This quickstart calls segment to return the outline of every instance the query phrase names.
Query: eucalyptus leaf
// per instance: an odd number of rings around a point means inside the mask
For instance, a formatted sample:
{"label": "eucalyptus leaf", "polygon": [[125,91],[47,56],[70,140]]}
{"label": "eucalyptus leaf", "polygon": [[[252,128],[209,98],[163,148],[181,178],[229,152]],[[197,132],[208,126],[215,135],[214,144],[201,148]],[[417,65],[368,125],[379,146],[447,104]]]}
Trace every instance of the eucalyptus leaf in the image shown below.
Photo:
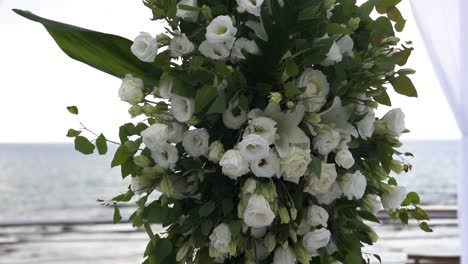
{"label": "eucalyptus leaf", "polygon": [[397,93],[411,97],[418,97],[418,95],[417,91],[410,78],[405,75],[400,75],[402,76],[399,76],[393,80],[392,85]]}
{"label": "eucalyptus leaf", "polygon": [[88,155],[93,153],[95,148],[95,146],[85,137],[81,136],[77,136],[75,139],[74,144],[75,142],[75,149],[83,154]]}

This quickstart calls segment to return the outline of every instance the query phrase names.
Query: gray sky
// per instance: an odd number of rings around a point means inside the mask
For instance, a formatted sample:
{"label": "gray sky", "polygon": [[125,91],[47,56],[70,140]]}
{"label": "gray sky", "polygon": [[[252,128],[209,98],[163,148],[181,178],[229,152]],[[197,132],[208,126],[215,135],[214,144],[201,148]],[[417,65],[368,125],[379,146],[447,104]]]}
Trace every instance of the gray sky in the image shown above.
{"label": "gray sky", "polygon": [[[110,139],[117,138],[118,125],[130,120],[127,113],[127,104],[120,101],[116,93],[121,81],[68,58],[57,46],[45,30],[39,25],[21,18],[12,12],[12,8],[26,9],[45,17],[91,29],[119,35],[132,39],[142,30],[155,34],[163,31],[161,25],[149,19],[151,14],[140,1],[116,0],[88,0],[74,1],[52,0],[0,0],[0,31],[2,35],[2,41],[0,45],[0,67],[1,73],[0,92],[0,142],[62,142],[71,141],[64,136],[69,128],[78,128],[79,124],[66,110],[67,105],[77,105],[80,110],[80,118],[90,129],[103,133]],[[413,78],[420,95],[419,99],[407,98],[391,93],[394,106],[402,108],[406,113],[407,128],[413,132],[403,139],[450,139],[459,138],[459,132],[436,78],[411,14],[408,3],[403,3],[402,8],[405,17],[409,19],[405,33],[399,36],[404,40],[413,40],[415,51],[408,65],[419,71]],[[381,108],[378,113],[384,113],[387,109]]]}

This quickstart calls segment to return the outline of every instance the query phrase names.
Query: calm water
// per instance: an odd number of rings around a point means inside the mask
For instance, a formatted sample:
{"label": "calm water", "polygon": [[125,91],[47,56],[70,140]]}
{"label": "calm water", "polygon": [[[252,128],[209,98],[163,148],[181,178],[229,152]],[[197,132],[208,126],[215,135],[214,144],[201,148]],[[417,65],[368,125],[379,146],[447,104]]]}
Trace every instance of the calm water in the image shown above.
{"label": "calm water", "polygon": [[[111,209],[103,207],[95,201],[99,198],[109,199],[116,195],[125,191],[128,185],[128,181],[121,181],[119,169],[110,169],[111,155],[103,156],[84,156],[74,150],[72,145],[64,144],[27,145],[0,144],[0,221],[12,220],[55,219],[109,219],[112,213]],[[401,183],[411,190],[418,191],[421,195],[424,203],[429,204],[454,205],[456,201],[457,141],[421,141],[407,143],[404,149],[413,152],[416,158],[410,160],[414,167],[412,172],[398,177]]]}

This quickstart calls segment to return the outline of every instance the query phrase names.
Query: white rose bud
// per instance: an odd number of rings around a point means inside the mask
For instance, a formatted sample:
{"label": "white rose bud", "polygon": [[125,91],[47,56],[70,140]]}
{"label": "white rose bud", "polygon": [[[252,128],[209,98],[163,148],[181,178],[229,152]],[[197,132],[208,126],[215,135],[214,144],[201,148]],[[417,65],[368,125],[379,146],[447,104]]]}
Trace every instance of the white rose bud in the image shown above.
{"label": "white rose bud", "polygon": [[151,155],[154,161],[160,166],[164,168],[168,168],[172,170],[179,157],[177,148],[173,145],[167,143],[163,143],[163,144],[158,145],[158,147],[154,149],[151,150]]}
{"label": "white rose bud", "polygon": [[188,98],[176,95],[173,95],[171,99],[171,112],[175,119],[180,122],[185,122],[189,121],[192,117],[195,110],[195,103],[193,99],[192,98]]}
{"label": "white rose bud", "polygon": [[318,112],[323,106],[326,102],[326,98],[328,94],[330,89],[329,84],[325,75],[321,71],[312,69],[313,68],[307,68],[302,74],[299,78],[297,84],[298,87],[305,87],[306,89],[300,97],[304,99],[304,105],[307,112]]}
{"label": "white rose bud", "polygon": [[185,132],[183,139],[182,144],[184,148],[189,155],[193,157],[199,157],[208,153],[209,143],[209,135],[206,129],[202,128],[203,129],[196,129]]}
{"label": "white rose bud", "polygon": [[296,147],[290,147],[288,154],[284,157],[280,157],[280,173],[284,180],[296,183],[298,183],[300,178],[304,175],[310,162],[311,162],[310,151],[301,149]]}
{"label": "white rose bud", "polygon": [[236,103],[231,103],[228,108],[223,114],[223,122],[226,127],[232,129],[236,130],[241,128],[240,127],[246,122],[247,118],[247,112],[243,110],[238,107],[238,102],[234,102]]}
{"label": "white rose bud", "polygon": [[143,90],[144,88],[144,84],[142,80],[138,78],[134,77],[130,74],[128,74],[122,79],[122,83],[119,90],[118,94],[121,100],[129,103],[134,105],[140,103],[144,98]]}
{"label": "white rose bud", "polygon": [[216,141],[212,143],[209,148],[208,157],[209,160],[215,163],[217,163],[220,161],[224,154],[225,153],[223,144],[219,141]]}
{"label": "white rose bud", "polygon": [[247,196],[253,194],[255,191],[257,186],[257,182],[255,179],[251,178],[250,178],[246,180],[242,188],[242,195]]}
{"label": "white rose bud", "polygon": [[398,109],[393,109],[388,112],[382,119],[386,123],[387,127],[392,134],[398,137],[406,130],[405,125],[405,116],[401,109],[396,108]]}
{"label": "white rose bud", "polygon": [[375,124],[374,126],[375,120],[375,114],[373,110],[374,109],[370,109],[364,118],[358,122],[357,121],[357,126],[359,134],[363,139],[367,139],[371,138],[375,130]]}
{"label": "white rose bud", "polygon": [[187,38],[186,34],[181,34],[173,37],[170,42],[169,49],[170,50],[173,57],[177,57],[185,55],[191,53],[195,48],[194,44]]}
{"label": "white rose bud", "polygon": [[265,117],[256,117],[251,120],[248,130],[249,133],[253,133],[259,135],[265,139],[270,145],[274,142],[277,129],[277,122],[269,118]]}
{"label": "white rose bud", "polygon": [[260,16],[261,9],[262,3],[263,5],[264,0],[253,1],[247,0],[236,0],[238,7],[237,9],[239,13],[241,13],[246,12],[256,16]]}
{"label": "white rose bud", "polygon": [[260,160],[266,158],[269,154],[269,145],[267,141],[262,137],[255,134],[251,134],[245,137],[244,137],[242,141],[238,144],[238,147],[242,156],[245,160],[250,161]]}
{"label": "white rose bud", "polygon": [[172,95],[172,89],[174,81],[172,77],[166,74],[163,74],[159,82],[159,86],[154,88],[157,90],[157,91],[160,97],[164,99],[170,99]]}
{"label": "white rose bud", "polygon": [[[196,22],[198,18],[199,11],[195,10],[191,11],[178,8],[178,9],[177,10],[176,16],[186,21],[191,22]],[[177,5],[177,7],[179,7],[179,5],[185,5],[197,8],[197,0],[181,0]]]}
{"label": "white rose bud", "polygon": [[322,155],[327,155],[331,152],[335,150],[339,145],[341,140],[341,136],[340,132],[334,129],[328,128],[324,128],[318,135],[313,138],[313,143],[314,149],[315,149]]}
{"label": "white rose bud", "polygon": [[367,181],[365,176],[359,171],[354,172],[356,173],[350,174],[352,173],[347,173],[343,175],[342,179],[340,181],[340,186],[344,195],[349,199],[347,200],[357,199],[361,199],[363,196],[367,185]]}
{"label": "white rose bud", "polygon": [[384,208],[385,209],[391,211],[398,209],[403,201],[404,201],[408,193],[406,188],[402,186],[392,186],[390,187],[390,191],[384,193],[381,198],[382,198],[382,204]]}
{"label": "white rose bud", "polygon": [[155,123],[143,131],[141,133],[143,143],[151,150],[154,150],[158,148],[158,146],[167,142],[170,136],[169,127],[165,124],[159,123]]}
{"label": "white rose bud", "polygon": [[311,173],[309,177],[309,182],[305,189],[305,191],[312,195],[324,194],[328,193],[331,187],[335,182],[337,177],[337,173],[336,169],[335,164],[322,163],[321,170],[321,175],[319,176]]}
{"label": "white rose bud", "polygon": [[235,40],[235,36],[237,32],[237,28],[234,26],[232,21],[230,17],[225,15],[221,15],[223,16],[218,16],[212,20],[206,29],[206,40],[212,43],[222,43],[229,42]]}
{"label": "white rose bud", "polygon": [[314,253],[319,249],[325,247],[329,243],[331,235],[330,231],[324,228],[322,228],[310,232],[306,234],[303,238],[303,245],[309,252],[310,253]]}
{"label": "white rose bud", "polygon": [[295,264],[295,260],[296,258],[292,248],[290,247],[289,246],[287,242],[282,246],[279,246],[275,251],[273,259],[273,264]]}
{"label": "white rose bud", "polygon": [[233,47],[231,54],[231,59],[235,62],[237,61],[246,59],[246,58],[243,53],[243,51],[245,51],[251,54],[259,54],[260,50],[255,41],[246,39],[247,38],[241,38],[237,39]]}
{"label": "white rose bud", "polygon": [[338,151],[335,157],[335,161],[337,164],[338,165],[346,169],[349,169],[354,165],[355,161],[352,154],[349,150],[345,149],[343,149]]}
{"label": "white rose bud", "polygon": [[154,37],[150,34],[146,32],[141,32],[135,39],[133,45],[132,43],[131,49],[132,53],[139,59],[144,62],[152,63],[155,59],[158,52],[158,44],[156,38]]}
{"label": "white rose bud", "polygon": [[229,252],[229,245],[231,242],[231,232],[229,226],[226,224],[222,223],[215,228],[212,233],[209,237],[210,241],[210,245],[220,253],[223,254],[228,254]]}
{"label": "white rose bud", "polygon": [[238,150],[232,149],[226,152],[221,159],[219,164],[222,168],[222,170],[223,174],[231,178],[232,179],[236,179],[248,173],[249,171],[249,165],[247,161],[243,158]]}
{"label": "white rose bud", "polygon": [[368,211],[374,214],[378,213],[382,208],[382,203],[381,203],[378,195],[370,194],[365,196],[362,202],[363,202],[363,208]]}
{"label": "white rose bud", "polygon": [[250,162],[250,168],[255,175],[255,176],[260,177],[270,178],[276,175],[278,176],[279,175],[280,167],[279,159],[277,154],[272,150],[270,150],[268,157],[265,158],[260,160]]}
{"label": "white rose bud", "polygon": [[230,55],[230,51],[227,46],[223,43],[211,43],[205,40],[200,45],[198,49],[202,55],[208,58],[215,60],[222,60],[226,59]]}
{"label": "white rose bud", "polygon": [[308,224],[314,227],[322,226],[323,227],[327,227],[327,223],[329,218],[329,215],[327,211],[322,207],[315,205],[313,205],[308,208],[307,219]]}
{"label": "white rose bud", "polygon": [[244,222],[247,226],[257,228],[266,227],[270,226],[275,218],[275,215],[272,210],[267,200],[263,196],[253,194],[249,199],[243,215]]}

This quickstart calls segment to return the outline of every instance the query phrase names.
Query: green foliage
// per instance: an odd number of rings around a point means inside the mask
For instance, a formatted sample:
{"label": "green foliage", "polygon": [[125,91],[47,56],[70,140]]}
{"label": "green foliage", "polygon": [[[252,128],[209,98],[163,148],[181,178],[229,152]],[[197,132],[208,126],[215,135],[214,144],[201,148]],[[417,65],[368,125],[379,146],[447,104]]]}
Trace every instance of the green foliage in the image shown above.
{"label": "green foliage", "polygon": [[393,80],[392,84],[396,92],[400,94],[405,95],[411,97],[417,97],[418,95],[416,89],[413,84],[411,80],[406,76],[405,75],[401,75],[399,76]]}
{"label": "green foliage", "polygon": [[93,153],[95,148],[95,147],[86,137],[80,136],[76,136],[75,139],[74,143],[75,145],[75,149],[83,154],[88,155]]}
{"label": "green foliage", "polygon": [[67,109],[71,114],[78,115],[79,111],[77,107],[75,106],[68,106]]}
{"label": "green foliage", "polygon": [[98,152],[100,155],[104,155],[106,154],[108,149],[107,144],[107,140],[103,134],[100,134],[96,140],[96,145]]}

